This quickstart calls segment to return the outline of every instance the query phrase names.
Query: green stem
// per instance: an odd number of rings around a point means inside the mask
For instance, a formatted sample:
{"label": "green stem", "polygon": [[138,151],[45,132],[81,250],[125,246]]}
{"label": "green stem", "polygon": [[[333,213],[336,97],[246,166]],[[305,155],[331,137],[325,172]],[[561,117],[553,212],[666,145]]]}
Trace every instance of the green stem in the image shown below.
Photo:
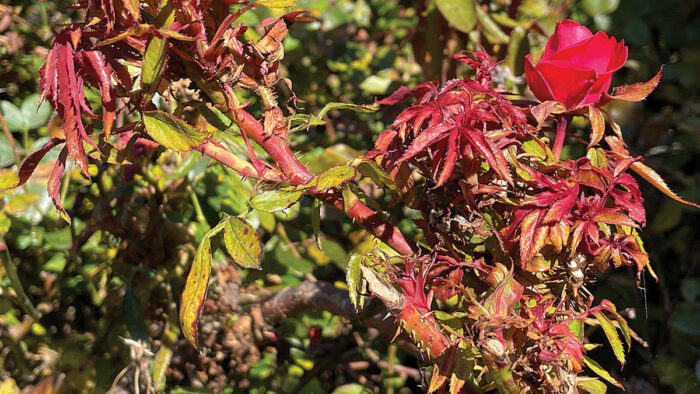
{"label": "green stem", "polygon": [[23,288],[17,273],[17,268],[13,262],[4,239],[0,234],[0,259],[9,278],[12,286],[17,296],[20,306],[24,313],[30,316],[36,320],[39,320],[39,316],[29,298]]}

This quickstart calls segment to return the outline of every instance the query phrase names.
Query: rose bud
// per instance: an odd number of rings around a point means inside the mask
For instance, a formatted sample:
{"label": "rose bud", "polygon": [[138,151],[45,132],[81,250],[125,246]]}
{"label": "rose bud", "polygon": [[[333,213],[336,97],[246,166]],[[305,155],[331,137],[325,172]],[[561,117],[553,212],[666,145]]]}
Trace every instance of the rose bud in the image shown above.
{"label": "rose bud", "polygon": [[535,96],[541,101],[553,100],[562,104],[569,110],[596,103],[610,87],[612,74],[623,66],[627,59],[628,49],[624,44],[624,40],[617,42],[614,37],[609,37],[603,32],[599,32],[594,35],[587,28],[572,20],[565,20],[557,23],[554,34],[550,37],[540,61],[534,66],[530,55],[526,56],[525,72],[528,85]]}

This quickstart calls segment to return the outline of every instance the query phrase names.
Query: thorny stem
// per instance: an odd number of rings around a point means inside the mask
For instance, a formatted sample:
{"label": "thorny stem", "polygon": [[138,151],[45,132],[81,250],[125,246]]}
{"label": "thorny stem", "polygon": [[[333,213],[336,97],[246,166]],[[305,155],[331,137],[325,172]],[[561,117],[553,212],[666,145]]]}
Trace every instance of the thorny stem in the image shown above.
{"label": "thorny stem", "polygon": [[[245,133],[265,150],[278,167],[284,176],[288,177],[291,184],[296,185],[307,184],[314,176],[294,155],[284,139],[274,134],[265,135],[263,126],[250,113],[236,105],[237,98],[233,96],[232,91],[225,91],[215,82],[206,80],[201,71],[194,65],[186,62],[186,69],[189,76],[209,97],[213,102],[226,116],[238,125],[241,131]],[[363,203],[358,201],[346,214],[399,253],[403,255],[412,255],[415,251],[415,247],[409,244],[399,230],[387,222],[377,213]],[[311,195],[340,210],[344,210],[342,196],[338,191],[312,190]],[[223,151],[221,155],[217,156],[217,160],[227,163],[218,158],[223,158]]]}

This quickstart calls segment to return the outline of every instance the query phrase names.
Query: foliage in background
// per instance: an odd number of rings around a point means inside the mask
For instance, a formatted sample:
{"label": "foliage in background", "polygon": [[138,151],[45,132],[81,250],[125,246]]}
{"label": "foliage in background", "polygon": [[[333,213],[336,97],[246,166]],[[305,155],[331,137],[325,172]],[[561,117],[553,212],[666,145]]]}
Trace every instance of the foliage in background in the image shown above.
{"label": "foliage in background", "polygon": [[[218,391],[230,385],[259,392],[295,387],[303,391],[361,390],[361,385],[383,391],[421,384],[412,355],[381,339],[378,331],[325,312],[309,311],[288,320],[265,321],[259,309],[264,298],[305,280],[344,281],[348,251],[370,251],[374,242],[363,231],[306,198],[287,212],[250,212],[246,218],[263,236],[262,272],[242,271],[223,263],[229,258],[218,251],[213,257],[216,273],[206,301],[200,335],[207,357],[200,357],[178,338],[174,307],[195,249],[224,212],[234,217],[248,210],[244,203],[255,185],[197,155],[161,154],[134,140],[130,149],[139,156],[121,168],[92,164],[86,169],[94,182],[87,184],[69,162],[60,197],[74,221],[69,229],[61,223],[44,188],[57,154],[48,153],[23,189],[4,196],[2,229],[28,299],[23,301],[9,271],[2,274],[2,370],[21,384],[52,384],[51,377],[65,372],[64,383],[73,389],[107,389],[122,370],[125,376],[118,384],[126,386],[140,375],[152,377],[154,386],[162,385],[167,374],[169,386],[205,386]],[[443,7],[459,2],[395,3],[390,1],[298,1],[299,9],[309,9],[319,22],[297,25],[285,41],[285,63],[281,74],[293,80],[296,96],[306,101],[304,112],[316,114],[330,101],[366,103],[403,85],[464,75],[466,70],[449,56],[463,49],[476,49],[479,42],[498,58],[508,58],[495,81],[514,90],[523,90],[521,54],[538,52],[557,21],[571,13],[577,19],[627,39],[632,49],[624,81],[647,81],[662,64],[668,64],[662,87],[642,104],[612,104],[613,117],[621,123],[634,153],[643,155],[685,198],[697,202],[697,83],[692,68],[698,54],[698,10],[691,5],[602,1],[567,2],[553,1],[491,2],[487,12],[467,4],[458,12]],[[636,387],[692,391],[698,382],[692,371],[698,356],[694,346],[697,332],[697,253],[692,253],[698,237],[692,225],[698,214],[646,189],[650,227],[647,233],[652,262],[662,281],[645,283],[649,293],[636,293],[634,274],[608,273],[594,293],[634,309],[623,311],[632,326],[652,346],[634,347],[619,380]],[[12,21],[0,31],[3,40],[14,45],[2,46],[2,112],[17,143],[16,153],[3,142],[3,186],[12,185],[16,162],[61,133],[58,124],[43,110],[31,117],[14,115],[36,102],[38,73],[52,39],[49,23],[67,22],[75,11],[61,12],[66,4],[13,2],[13,8],[2,8],[2,19]],[[318,126],[294,134],[294,149],[314,173],[348,161],[371,147],[372,136],[389,126],[395,113],[358,113],[334,110],[311,121]],[[689,19],[670,24],[660,7],[684,8]],[[280,12],[260,7],[242,21],[253,25]],[[223,135],[228,147],[245,157],[245,146],[236,135]],[[177,97],[197,100],[187,85],[171,87]],[[156,363],[138,363],[135,355],[150,348]],[[397,225],[409,237],[417,234],[408,217]],[[315,217],[322,217],[320,247],[313,239]],[[99,92],[85,91],[92,108],[100,108]],[[29,317],[28,302],[43,316],[40,323]],[[612,354],[599,349],[596,359],[614,361]],[[128,115],[117,116],[116,127],[129,123]],[[603,342],[601,330],[591,338]],[[258,96],[243,96],[255,105]],[[167,372],[161,367],[166,359],[170,363]],[[250,40],[260,35],[248,30]]]}

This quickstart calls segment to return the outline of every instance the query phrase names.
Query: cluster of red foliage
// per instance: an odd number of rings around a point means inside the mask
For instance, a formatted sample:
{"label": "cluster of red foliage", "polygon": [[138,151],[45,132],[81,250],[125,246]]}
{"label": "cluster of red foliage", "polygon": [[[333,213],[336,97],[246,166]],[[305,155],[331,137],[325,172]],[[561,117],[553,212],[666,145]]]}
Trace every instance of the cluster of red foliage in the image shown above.
{"label": "cluster of red foliage", "polygon": [[[413,192],[418,197],[406,202],[423,213],[423,219],[418,221],[428,245],[421,259],[404,261],[402,270],[390,270],[404,295],[404,309],[396,315],[414,338],[429,338],[431,342],[422,341],[437,360],[439,373],[435,373],[430,389],[447,388],[456,391],[448,379],[469,380],[457,363],[440,361],[466,349],[472,354],[481,354],[495,384],[506,391],[523,386],[546,388],[550,391],[566,391],[578,385],[576,374],[582,370],[585,354],[581,332],[583,320],[604,309],[613,314],[624,333],[629,329],[610,303],[604,300],[601,307],[592,308],[593,298],[583,287],[612,263],[616,266],[633,265],[640,273],[649,263],[636,230],[646,223],[639,186],[627,170],[642,159],[623,152],[619,138],[605,137],[610,149],[591,145],[585,158],[558,160],[551,150],[545,123],[557,115],[540,115],[542,106],[507,99],[507,93],[492,86],[490,73],[497,64],[484,52],[462,54],[457,58],[475,69],[475,77],[449,81],[441,88],[428,83],[411,90],[403,89],[380,103],[395,104],[413,96],[416,102],[398,115],[391,128],[381,133],[368,157],[378,160],[391,175],[417,169]],[[443,306],[438,316],[430,306],[433,293]],[[422,326],[416,327],[412,316],[414,310],[423,315]],[[610,336],[614,348],[620,342],[613,330]]]}

